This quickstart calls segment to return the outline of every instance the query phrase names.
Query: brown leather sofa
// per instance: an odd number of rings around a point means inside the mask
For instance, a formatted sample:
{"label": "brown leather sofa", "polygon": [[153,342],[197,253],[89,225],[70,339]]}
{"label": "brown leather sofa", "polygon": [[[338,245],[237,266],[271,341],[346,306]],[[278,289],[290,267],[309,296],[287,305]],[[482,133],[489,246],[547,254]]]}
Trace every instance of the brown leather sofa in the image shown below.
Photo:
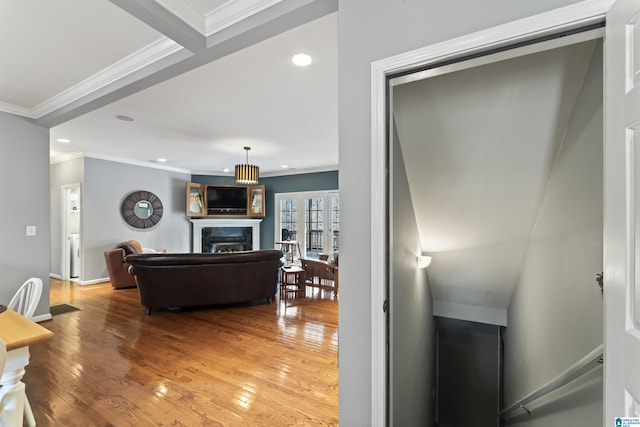
{"label": "brown leather sofa", "polygon": [[105,261],[111,284],[114,289],[128,288],[136,286],[135,278],[129,273],[129,264],[125,262],[125,257],[131,254],[136,254],[144,252],[139,242],[135,240],[129,240],[129,241],[118,243],[114,249],[106,250],[104,252]]}
{"label": "brown leather sofa", "polygon": [[264,298],[270,303],[274,297],[277,287],[278,274],[283,254],[279,249],[228,253],[141,254],[134,254],[126,256],[126,262],[131,265],[130,271],[135,277],[138,287],[142,304],[146,307],[146,315],[150,314],[151,308],[166,307],[187,307],[248,302]]}

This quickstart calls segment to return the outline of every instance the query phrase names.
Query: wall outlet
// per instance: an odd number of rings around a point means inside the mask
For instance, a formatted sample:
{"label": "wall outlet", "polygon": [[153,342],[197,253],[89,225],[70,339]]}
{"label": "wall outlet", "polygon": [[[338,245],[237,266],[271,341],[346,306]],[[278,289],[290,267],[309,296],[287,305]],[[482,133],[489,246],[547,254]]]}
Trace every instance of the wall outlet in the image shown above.
{"label": "wall outlet", "polygon": [[36,226],[26,226],[26,236],[36,236]]}

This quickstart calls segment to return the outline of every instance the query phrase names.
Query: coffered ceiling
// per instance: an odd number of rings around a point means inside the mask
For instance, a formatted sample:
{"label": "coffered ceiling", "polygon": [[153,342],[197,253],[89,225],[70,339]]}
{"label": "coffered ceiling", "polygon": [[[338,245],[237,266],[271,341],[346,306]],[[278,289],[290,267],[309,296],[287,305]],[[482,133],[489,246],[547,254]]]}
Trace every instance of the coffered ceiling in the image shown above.
{"label": "coffered ceiling", "polygon": [[[251,146],[250,162],[260,165],[263,175],[334,169],[338,166],[337,106],[337,1],[309,0],[1,0],[0,11],[0,110],[33,119],[39,124],[51,128],[51,161],[84,155],[199,173],[226,174],[223,170],[245,160],[244,146]],[[290,56],[303,51],[314,57],[310,67],[295,67]],[[168,160],[160,165],[159,158]]]}

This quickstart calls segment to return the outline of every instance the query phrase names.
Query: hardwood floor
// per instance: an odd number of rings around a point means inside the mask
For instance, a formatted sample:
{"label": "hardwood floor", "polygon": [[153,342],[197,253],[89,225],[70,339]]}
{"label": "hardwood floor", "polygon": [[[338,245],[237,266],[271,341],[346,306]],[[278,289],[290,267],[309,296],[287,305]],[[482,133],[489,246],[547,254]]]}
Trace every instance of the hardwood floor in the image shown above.
{"label": "hardwood floor", "polygon": [[31,360],[23,380],[38,426],[338,426],[338,396],[337,337],[338,303],[331,293],[308,289],[307,295],[273,303],[185,310],[178,312],[156,310],[146,318],[136,289],[112,290],[109,283],[81,287],[71,283],[51,280],[51,305],[69,303],[82,309],[57,315],[51,320],[40,324],[56,333],[52,340],[31,347]]}

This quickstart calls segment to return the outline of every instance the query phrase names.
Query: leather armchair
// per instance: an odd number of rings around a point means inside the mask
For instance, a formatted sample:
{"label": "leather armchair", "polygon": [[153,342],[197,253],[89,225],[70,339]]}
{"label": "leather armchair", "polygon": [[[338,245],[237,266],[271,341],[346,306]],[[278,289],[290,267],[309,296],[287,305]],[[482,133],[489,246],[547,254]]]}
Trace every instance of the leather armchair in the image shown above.
{"label": "leather armchair", "polygon": [[129,273],[129,264],[125,262],[125,256],[132,254],[139,254],[143,252],[143,250],[139,242],[135,240],[131,240],[117,244],[114,249],[106,250],[104,252],[105,260],[112,287],[116,289],[135,287],[136,285],[135,279],[133,275]]}

